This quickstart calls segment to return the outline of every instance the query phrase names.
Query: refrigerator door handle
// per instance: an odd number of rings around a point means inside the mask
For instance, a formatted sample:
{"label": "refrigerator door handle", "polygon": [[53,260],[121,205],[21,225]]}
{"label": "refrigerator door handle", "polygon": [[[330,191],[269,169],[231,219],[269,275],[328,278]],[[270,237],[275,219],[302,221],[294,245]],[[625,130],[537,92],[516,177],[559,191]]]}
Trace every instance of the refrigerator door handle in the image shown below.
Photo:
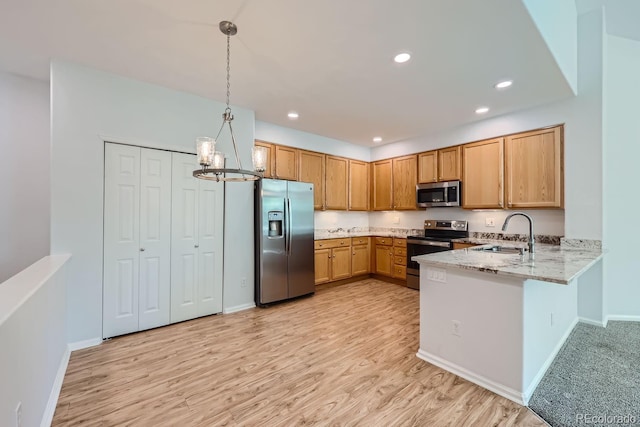
{"label": "refrigerator door handle", "polygon": [[291,202],[289,198],[286,199],[287,203],[286,217],[287,223],[287,238],[286,251],[288,255],[291,255],[292,231],[292,221],[291,217],[292,213],[291,208]]}

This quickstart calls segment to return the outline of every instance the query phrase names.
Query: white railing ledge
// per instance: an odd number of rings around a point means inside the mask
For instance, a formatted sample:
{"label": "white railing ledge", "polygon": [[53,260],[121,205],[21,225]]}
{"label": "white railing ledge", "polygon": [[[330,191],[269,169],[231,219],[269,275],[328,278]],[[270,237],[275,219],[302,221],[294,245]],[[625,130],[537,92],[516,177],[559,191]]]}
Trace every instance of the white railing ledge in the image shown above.
{"label": "white railing ledge", "polygon": [[60,254],[46,256],[10,278],[4,282],[0,284],[0,325],[1,325],[71,258],[71,254]]}

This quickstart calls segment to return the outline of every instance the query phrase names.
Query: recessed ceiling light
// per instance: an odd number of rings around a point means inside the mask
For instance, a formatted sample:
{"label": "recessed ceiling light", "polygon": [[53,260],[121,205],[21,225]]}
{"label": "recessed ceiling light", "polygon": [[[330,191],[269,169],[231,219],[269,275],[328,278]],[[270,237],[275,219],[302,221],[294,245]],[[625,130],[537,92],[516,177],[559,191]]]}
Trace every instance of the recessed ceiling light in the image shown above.
{"label": "recessed ceiling light", "polygon": [[475,110],[476,115],[477,114],[483,114],[488,112],[489,110],[489,108],[487,107],[480,107]]}
{"label": "recessed ceiling light", "polygon": [[382,137],[377,136],[373,138],[373,142],[377,143],[382,142]]}
{"label": "recessed ceiling light", "polygon": [[289,119],[295,120],[295,119],[299,118],[299,114],[296,112],[289,112],[288,115]]}
{"label": "recessed ceiling light", "polygon": [[409,60],[411,57],[411,55],[409,53],[405,52],[397,54],[394,58],[394,61],[397,63],[403,63],[409,61]]}
{"label": "recessed ceiling light", "polygon": [[506,81],[502,81],[494,85],[495,88],[498,89],[502,89],[510,87],[513,83],[513,81],[511,80],[504,80]]}

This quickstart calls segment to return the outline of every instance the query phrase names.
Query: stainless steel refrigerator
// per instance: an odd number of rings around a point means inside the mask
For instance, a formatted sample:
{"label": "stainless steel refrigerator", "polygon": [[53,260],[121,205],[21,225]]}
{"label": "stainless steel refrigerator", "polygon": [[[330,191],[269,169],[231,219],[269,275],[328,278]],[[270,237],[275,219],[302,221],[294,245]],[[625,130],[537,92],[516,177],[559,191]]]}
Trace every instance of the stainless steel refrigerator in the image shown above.
{"label": "stainless steel refrigerator", "polygon": [[315,289],[314,276],[314,207],[313,184],[309,183],[267,179],[256,182],[255,197],[255,267],[255,297],[256,305],[260,306],[301,296],[314,293]]}

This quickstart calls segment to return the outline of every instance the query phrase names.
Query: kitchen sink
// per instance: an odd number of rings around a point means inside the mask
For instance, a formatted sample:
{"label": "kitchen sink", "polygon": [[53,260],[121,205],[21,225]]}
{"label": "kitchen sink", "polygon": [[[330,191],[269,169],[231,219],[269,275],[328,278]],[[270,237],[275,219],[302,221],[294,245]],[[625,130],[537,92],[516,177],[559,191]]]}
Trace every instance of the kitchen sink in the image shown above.
{"label": "kitchen sink", "polygon": [[504,254],[515,254],[524,255],[525,251],[525,248],[517,247],[512,247],[496,245],[488,246],[480,247],[474,250],[485,252]]}

